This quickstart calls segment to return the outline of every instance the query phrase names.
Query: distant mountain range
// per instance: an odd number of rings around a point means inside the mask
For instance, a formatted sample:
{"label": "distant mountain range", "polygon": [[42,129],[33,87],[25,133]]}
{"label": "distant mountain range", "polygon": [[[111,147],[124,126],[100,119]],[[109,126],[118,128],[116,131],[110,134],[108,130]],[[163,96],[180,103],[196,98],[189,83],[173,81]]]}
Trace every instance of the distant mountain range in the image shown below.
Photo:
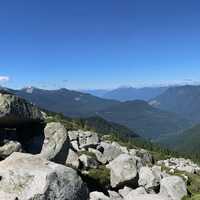
{"label": "distant mountain range", "polygon": [[92,89],[90,90],[80,90],[80,92],[87,93],[97,97],[103,98],[106,94],[107,93],[111,90],[101,89]]}
{"label": "distant mountain range", "polygon": [[168,89],[163,93],[150,101],[149,104],[157,108],[171,112],[173,112],[183,117],[198,123],[200,122],[200,86],[197,86],[187,85],[185,86],[171,87]]}
{"label": "distant mountain range", "polygon": [[16,95],[20,96],[33,103],[42,108],[55,112],[62,113],[66,116],[73,117],[88,117],[93,115],[97,112],[101,110],[114,105],[119,104],[119,102],[117,101],[111,100],[107,100],[88,94],[70,90],[66,89],[50,90],[45,90],[31,87],[29,88],[25,88],[21,90],[11,90],[11,92],[16,94]]}
{"label": "distant mountain range", "polygon": [[125,126],[130,129],[134,132],[146,138],[155,139],[164,135],[176,134],[181,131],[191,127],[191,122],[173,113],[167,112],[150,106],[147,102],[139,100],[123,102],[96,97],[92,95],[70,90],[65,89],[53,90],[44,90],[36,88],[31,87],[20,90],[10,90],[11,92],[16,94],[24,98],[40,107],[53,112],[62,113],[66,116],[72,117],[76,117],[86,118],[94,116],[99,116],[111,122],[117,123],[121,125]]}
{"label": "distant mountain range", "polygon": [[108,99],[112,99],[122,101],[139,100],[143,100],[147,101],[161,94],[165,91],[166,91],[167,87],[151,87],[139,88],[127,87],[123,87],[121,88],[120,88],[110,91],[105,94],[104,94],[103,98]]}
{"label": "distant mountain range", "polygon": [[121,87],[113,90],[83,90],[83,92],[86,92],[95,96],[96,96],[107,99],[111,99],[121,101],[139,100],[143,100],[147,101],[161,94],[169,88],[167,87],[147,87],[141,88],[125,87]]}

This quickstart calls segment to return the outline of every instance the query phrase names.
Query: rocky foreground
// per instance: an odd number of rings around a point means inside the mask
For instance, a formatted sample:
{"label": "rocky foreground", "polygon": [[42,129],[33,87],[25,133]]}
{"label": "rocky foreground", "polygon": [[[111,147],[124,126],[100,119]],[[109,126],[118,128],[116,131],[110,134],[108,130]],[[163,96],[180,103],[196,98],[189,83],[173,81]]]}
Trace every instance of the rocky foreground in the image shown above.
{"label": "rocky foreground", "polygon": [[[0,165],[0,199],[3,200],[179,200],[188,195],[187,186],[188,177],[184,175],[180,176],[175,175],[175,170],[196,174],[200,173],[200,167],[189,160],[170,158],[172,159],[159,161],[155,163],[154,157],[147,151],[143,149],[129,149],[116,142],[109,139],[109,135],[100,137],[95,132],[79,130],[67,131],[61,123],[55,122],[45,124],[44,115],[33,105],[17,97],[10,94],[2,93],[0,96],[0,131],[1,137],[0,156],[1,160]],[[91,182],[90,170],[94,171],[98,169],[102,169],[108,173],[108,178],[109,182],[105,185],[93,182]]]}

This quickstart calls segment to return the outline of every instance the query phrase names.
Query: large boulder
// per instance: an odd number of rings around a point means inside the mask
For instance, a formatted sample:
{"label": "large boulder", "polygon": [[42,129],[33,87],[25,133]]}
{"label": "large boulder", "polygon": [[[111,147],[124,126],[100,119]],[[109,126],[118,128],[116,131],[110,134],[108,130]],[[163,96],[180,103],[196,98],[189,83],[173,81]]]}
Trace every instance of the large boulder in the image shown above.
{"label": "large boulder", "polygon": [[99,150],[95,152],[94,152],[99,162],[103,163],[104,164],[105,164],[113,160],[119,156],[119,155],[123,153],[120,147],[115,145],[116,144],[105,143],[107,142],[101,142],[97,149]]}
{"label": "large boulder", "polygon": [[126,197],[125,200],[171,200],[169,199],[168,198],[161,195],[155,194],[143,194],[139,195],[135,195]]}
{"label": "large boulder", "polygon": [[153,157],[147,150],[143,149],[132,149],[129,151],[132,156],[136,156],[141,158],[142,165],[144,166],[148,165],[152,165],[154,163],[154,159]]}
{"label": "large boulder", "polygon": [[19,97],[5,92],[5,93],[0,92],[0,126],[5,126],[10,127],[14,126],[19,125],[30,122],[43,121],[43,116],[39,109],[35,106],[33,104],[29,103],[25,100]]}
{"label": "large boulder", "polygon": [[0,146],[0,159],[4,159],[12,154],[12,153],[17,152],[22,152],[22,147],[20,143],[16,141],[3,140],[5,141],[1,142],[4,144]]}
{"label": "large boulder", "polygon": [[133,191],[133,189],[129,187],[126,186],[122,189],[121,189],[118,191],[120,195],[124,198],[131,192]]}
{"label": "large boulder", "polygon": [[108,190],[110,200],[123,200],[123,199],[120,194],[114,191]]}
{"label": "large boulder", "polygon": [[105,195],[101,192],[91,192],[90,195],[90,200],[110,200],[110,198]]}
{"label": "large boulder", "polygon": [[117,147],[117,148],[121,149],[122,152],[128,154],[129,152],[127,147],[123,146],[120,145],[120,144],[116,142],[112,142],[112,145]]}
{"label": "large boulder", "polygon": [[175,176],[171,176],[164,178],[161,180],[160,189],[160,194],[167,197],[172,200],[180,200],[185,196],[187,195],[187,188],[185,183],[181,177]]}
{"label": "large boulder", "polygon": [[77,141],[78,140],[79,132],[80,131],[68,131],[68,134],[70,141]]}
{"label": "large boulder", "polygon": [[98,145],[99,141],[99,139],[97,133],[89,131],[80,131],[79,129],[79,138],[78,136],[79,147],[82,148],[96,147]]}
{"label": "large boulder", "polygon": [[33,155],[20,153],[13,153],[12,155],[0,163],[0,199],[3,200],[53,200],[88,200],[88,193],[87,188],[78,175],[76,171],[72,169],[46,160],[37,155]]}
{"label": "large boulder", "polygon": [[138,176],[136,161],[137,160],[133,157],[127,154],[122,154],[117,157],[117,158],[110,162],[107,166],[110,169],[111,173],[111,186],[114,188],[119,188],[124,186],[126,185],[130,186],[129,185],[134,187],[137,186]]}
{"label": "large boulder", "polygon": [[158,191],[159,189],[159,188],[161,177],[162,176],[158,174],[157,175],[155,171],[148,167],[142,167],[139,172],[139,179],[138,183],[139,185],[144,187],[147,191],[151,192],[152,191]]}
{"label": "large boulder", "polygon": [[131,191],[126,195],[123,197],[127,200],[131,200],[135,197],[141,195],[147,194],[146,190],[142,187],[140,187],[136,189]]}
{"label": "large boulder", "polygon": [[44,142],[40,155],[48,160],[63,164],[65,164],[66,160],[67,160],[68,152],[70,145],[66,129],[65,128],[61,123],[55,122],[51,122],[53,123],[48,123],[44,130],[45,139]]}

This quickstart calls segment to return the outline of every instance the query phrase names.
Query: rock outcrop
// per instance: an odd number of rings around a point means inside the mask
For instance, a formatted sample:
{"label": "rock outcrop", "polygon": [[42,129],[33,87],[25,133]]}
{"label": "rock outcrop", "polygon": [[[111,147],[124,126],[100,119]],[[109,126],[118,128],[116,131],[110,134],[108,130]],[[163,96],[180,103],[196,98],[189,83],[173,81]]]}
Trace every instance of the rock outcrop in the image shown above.
{"label": "rock outcrop", "polygon": [[11,127],[25,123],[28,123],[37,121],[41,121],[43,120],[43,116],[39,109],[33,105],[29,103],[25,100],[17,96],[7,93],[1,93],[0,91],[0,126],[6,126],[4,125]]}
{"label": "rock outcrop", "polygon": [[[32,153],[38,153],[41,151],[41,147],[43,143],[43,126],[44,120],[42,112],[38,108],[32,104],[17,96],[13,95],[9,93],[0,91],[0,144],[1,154],[2,154],[1,158],[5,158],[11,154],[12,152],[24,150],[24,151]],[[37,140],[34,139],[37,138]]]}

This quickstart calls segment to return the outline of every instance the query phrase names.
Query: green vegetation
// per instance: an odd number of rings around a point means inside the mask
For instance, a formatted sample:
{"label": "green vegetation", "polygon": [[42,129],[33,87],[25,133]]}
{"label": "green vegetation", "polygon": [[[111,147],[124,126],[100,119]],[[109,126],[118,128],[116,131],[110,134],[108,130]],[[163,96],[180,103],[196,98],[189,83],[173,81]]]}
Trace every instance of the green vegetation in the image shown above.
{"label": "green vegetation", "polygon": [[91,178],[92,178],[97,181],[100,185],[105,185],[103,186],[108,187],[110,184],[110,170],[108,169],[104,166],[100,166],[99,168],[95,169],[90,169],[89,172],[88,176]]}
{"label": "green vegetation", "polygon": [[168,112],[160,110],[149,105],[146,101],[137,100],[135,101],[130,101],[115,105],[104,110],[99,112],[98,114],[105,119],[125,126],[139,134],[143,137],[147,138],[156,139],[159,137],[171,134],[176,134],[181,131],[187,129],[192,126],[191,122],[173,113]]}
{"label": "green vegetation", "polygon": [[106,193],[110,186],[110,170],[105,167],[106,166],[102,166],[104,165],[100,166],[96,169],[90,169],[88,173],[89,174],[82,175],[83,180],[86,182],[87,182],[89,188],[93,191],[102,191]]}
{"label": "green vegetation", "polygon": [[192,195],[191,197],[185,197],[181,200],[200,200],[200,194],[198,194],[194,195],[196,194]]}
{"label": "green vegetation", "polygon": [[170,148],[175,150],[176,151],[183,153],[187,156],[191,157],[191,154],[193,159],[193,160],[198,161],[196,162],[200,161],[200,124],[197,125],[185,131],[181,134],[179,135],[166,138],[160,141],[161,142]]}
{"label": "green vegetation", "polygon": [[52,122],[57,121],[55,122],[60,122],[65,126],[67,130],[76,130],[80,129],[85,130],[89,130],[94,131],[100,134],[107,134],[111,133],[117,135],[123,135],[123,137],[139,137],[135,132],[129,129],[124,126],[104,120],[104,119],[97,116],[96,117],[84,118],[72,118],[66,117],[62,114],[60,112],[60,114],[47,111],[45,111],[49,116],[46,121],[47,122]]}

